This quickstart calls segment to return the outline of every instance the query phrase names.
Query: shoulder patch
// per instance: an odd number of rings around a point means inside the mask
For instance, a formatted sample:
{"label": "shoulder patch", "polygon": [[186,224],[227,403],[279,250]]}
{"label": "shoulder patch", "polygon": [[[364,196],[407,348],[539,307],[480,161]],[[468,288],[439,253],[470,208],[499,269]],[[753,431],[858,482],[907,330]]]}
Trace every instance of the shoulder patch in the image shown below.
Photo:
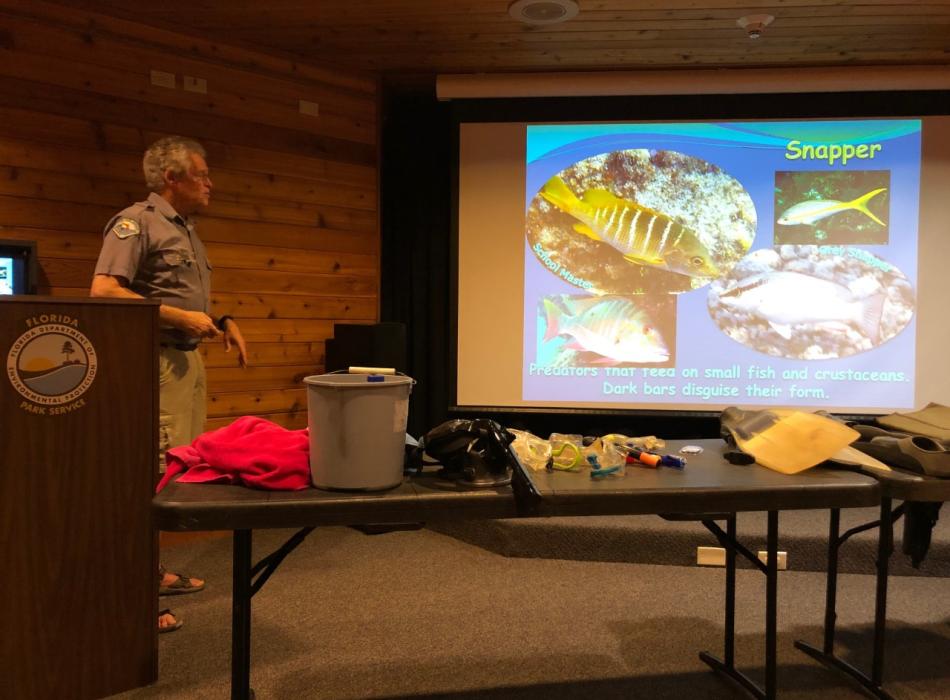
{"label": "shoulder patch", "polygon": [[134,235],[139,235],[141,231],[139,223],[135,220],[127,217],[122,217],[115,222],[110,230],[113,233],[120,239],[125,239]]}

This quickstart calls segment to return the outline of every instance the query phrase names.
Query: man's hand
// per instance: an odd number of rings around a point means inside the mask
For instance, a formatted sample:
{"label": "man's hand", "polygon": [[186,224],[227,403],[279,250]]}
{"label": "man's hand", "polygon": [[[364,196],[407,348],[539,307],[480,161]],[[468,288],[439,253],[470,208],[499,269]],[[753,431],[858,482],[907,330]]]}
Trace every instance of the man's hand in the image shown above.
{"label": "man's hand", "polygon": [[177,320],[176,327],[193,337],[205,339],[210,339],[218,337],[221,333],[215,325],[211,317],[207,313],[196,311],[187,311],[181,310]]}
{"label": "man's hand", "polygon": [[236,323],[233,319],[229,318],[225,322],[225,330],[223,335],[224,341],[225,351],[230,353],[232,343],[238,348],[238,359],[239,363],[242,368],[247,368],[247,353],[245,341]]}
{"label": "man's hand", "polygon": [[[196,311],[188,311],[164,304],[159,307],[160,324],[164,327],[172,327],[181,330],[190,336],[201,339],[208,338],[216,338],[221,334],[208,314]],[[127,288],[128,280],[111,275],[95,274],[89,296],[100,297],[142,299],[143,297]]]}

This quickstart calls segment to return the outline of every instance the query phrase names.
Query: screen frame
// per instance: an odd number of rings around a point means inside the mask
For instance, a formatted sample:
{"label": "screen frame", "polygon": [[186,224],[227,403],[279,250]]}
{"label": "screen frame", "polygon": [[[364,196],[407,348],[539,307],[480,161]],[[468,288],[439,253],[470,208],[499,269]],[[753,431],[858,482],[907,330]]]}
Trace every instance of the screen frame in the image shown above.
{"label": "screen frame", "polygon": [[[584,121],[605,122],[705,121],[892,118],[950,115],[950,90],[928,91],[876,91],[870,92],[690,95],[511,99],[478,99],[453,101],[451,111],[452,129],[451,164],[451,230],[449,240],[450,292],[450,314],[449,361],[447,365],[448,413],[455,415],[518,415],[639,417],[657,419],[694,418],[707,421],[720,415],[720,411],[643,408],[602,408],[484,406],[460,405],[458,401],[459,205],[459,168],[460,132],[462,123],[495,122],[551,123]],[[872,420],[877,414],[840,414],[856,420]]]}
{"label": "screen frame", "polygon": [[19,258],[23,260],[23,280],[20,286],[22,290],[19,294],[14,290],[14,295],[35,295],[37,286],[37,241],[25,240],[10,240],[0,239],[0,257]]}

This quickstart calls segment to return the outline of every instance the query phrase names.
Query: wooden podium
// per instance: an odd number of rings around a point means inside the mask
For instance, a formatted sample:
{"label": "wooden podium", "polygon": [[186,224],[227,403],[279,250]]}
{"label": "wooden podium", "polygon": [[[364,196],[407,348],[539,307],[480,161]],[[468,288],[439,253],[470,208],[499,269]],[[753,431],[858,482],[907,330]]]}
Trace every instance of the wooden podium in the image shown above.
{"label": "wooden podium", "polygon": [[157,302],[22,296],[0,298],[0,356],[6,368],[0,382],[0,588],[4,602],[0,640],[0,698],[59,700],[98,698],[154,682],[157,678],[157,535],[151,525],[150,504],[157,475],[158,353],[158,306]]}

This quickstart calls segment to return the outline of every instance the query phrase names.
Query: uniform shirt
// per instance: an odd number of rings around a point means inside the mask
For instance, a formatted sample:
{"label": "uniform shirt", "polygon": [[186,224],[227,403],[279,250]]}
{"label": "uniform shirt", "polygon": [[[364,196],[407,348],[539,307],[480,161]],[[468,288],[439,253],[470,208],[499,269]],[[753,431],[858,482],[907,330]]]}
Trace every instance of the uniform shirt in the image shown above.
{"label": "uniform shirt", "polygon": [[[180,216],[166,199],[153,191],[145,201],[138,202],[118,213],[105,227],[103,243],[94,274],[103,274],[126,279],[130,290],[146,298],[159,300],[163,304],[190,311],[210,312],[210,281],[212,268],[207,258],[206,251],[195,230],[194,222]],[[162,342],[177,344],[196,344],[198,340],[177,329],[163,328],[160,333]]]}

